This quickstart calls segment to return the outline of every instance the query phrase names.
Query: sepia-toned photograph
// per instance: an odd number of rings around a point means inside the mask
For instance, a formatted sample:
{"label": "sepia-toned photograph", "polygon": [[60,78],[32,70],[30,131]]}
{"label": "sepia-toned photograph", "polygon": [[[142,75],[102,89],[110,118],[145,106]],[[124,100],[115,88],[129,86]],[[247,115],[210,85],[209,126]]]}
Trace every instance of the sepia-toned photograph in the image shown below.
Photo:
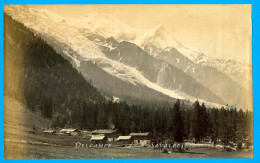
{"label": "sepia-toned photograph", "polygon": [[4,159],[114,159],[155,158],[253,158],[253,102],[252,79],[252,5],[241,5],[4,5]]}

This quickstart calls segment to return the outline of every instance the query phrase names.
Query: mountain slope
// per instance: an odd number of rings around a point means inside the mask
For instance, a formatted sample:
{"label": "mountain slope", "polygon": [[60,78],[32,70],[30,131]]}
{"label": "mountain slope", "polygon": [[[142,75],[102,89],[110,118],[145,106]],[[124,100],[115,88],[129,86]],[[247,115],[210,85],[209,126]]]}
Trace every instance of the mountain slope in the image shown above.
{"label": "mountain slope", "polygon": [[217,59],[209,57],[202,52],[194,48],[189,47],[176,40],[173,35],[162,26],[160,25],[149,30],[139,29],[133,28],[126,24],[120,21],[114,17],[108,15],[96,13],[91,13],[76,19],[68,18],[67,23],[71,25],[86,31],[100,35],[104,36],[106,38],[112,37],[120,41],[126,41],[134,43],[153,56],[155,56],[164,49],[168,47],[173,47],[182,54],[188,58],[195,63],[203,65],[212,67],[223,73],[239,84],[246,88],[251,89],[252,77],[252,66],[249,64],[245,64],[240,62],[228,60],[221,59]]}
{"label": "mountain slope", "polygon": [[248,64],[241,63],[237,61],[220,59],[216,59],[209,57],[198,50],[188,47],[175,40],[171,33],[166,30],[162,25],[150,30],[141,36],[137,38],[133,41],[149,54],[155,57],[160,58],[156,56],[163,51],[169,51],[172,47],[181,54],[189,59],[193,62],[199,65],[211,67],[221,72],[226,75],[234,81],[249,90],[251,90],[252,84],[252,67]]}
{"label": "mountain slope", "polygon": [[[186,46],[174,39],[171,33],[170,33],[162,26],[158,26],[150,30],[130,29],[132,35],[124,40],[134,43],[140,47],[149,54],[158,59],[166,62],[171,65],[179,68],[186,72],[196,80],[204,86],[208,88],[213,92],[223,99],[230,105],[234,105],[248,108],[252,108],[251,100],[252,98],[251,92],[252,86],[252,71],[250,65],[241,63],[236,61],[227,60],[210,58],[198,50]],[[107,37],[113,37],[117,40],[121,41],[122,39],[112,32],[113,30],[118,31],[118,29],[114,28],[122,25],[127,26],[127,25],[117,20],[109,22],[112,24],[111,29],[110,28],[111,33],[105,33],[103,40]],[[165,56],[166,51],[169,51],[174,48],[179,55],[183,55],[179,58],[184,58],[184,61],[182,62],[177,58],[173,58],[174,55],[169,57],[169,61]],[[88,20],[82,19],[83,24],[81,22],[80,27],[83,31],[92,28],[86,24]],[[127,31],[130,27],[128,26],[121,29],[122,32]],[[102,34],[102,28],[100,28],[96,34]],[[100,15],[99,19],[106,20],[106,17]],[[118,57],[116,54],[111,55],[112,58]],[[92,19],[98,15],[91,15]],[[113,50],[115,46],[113,48],[105,49],[106,50]],[[161,53],[165,53],[163,55],[157,56]],[[181,66],[181,64],[175,62],[179,62],[185,65]],[[173,60],[177,61],[168,63]],[[220,81],[216,84],[215,81]],[[107,47],[107,45],[101,44]],[[163,56],[163,59],[159,58]],[[99,24],[98,22],[95,24]],[[102,40],[98,41],[102,42]]]}
{"label": "mountain slope", "polygon": [[238,62],[233,60],[215,59],[210,58],[206,57],[208,59],[199,59],[202,57],[197,57],[195,60],[195,62],[204,66],[207,66],[212,67],[220,71],[228,76],[233,80],[239,84],[244,87],[248,90],[251,90],[252,88],[252,66],[249,64]]}
{"label": "mountain slope", "polygon": [[220,97],[221,97],[230,105],[239,106],[245,108],[252,108],[252,104],[251,101],[252,97],[252,92],[246,89],[234,81],[223,73],[219,71],[214,68],[207,66],[202,66],[193,62],[173,48],[167,48],[169,49],[164,50],[157,55],[156,58],[160,59],[181,69],[191,76],[200,83],[211,90],[213,92]]}
{"label": "mountain slope", "polygon": [[[29,26],[36,36],[40,36],[42,38],[55,49],[55,51],[61,54],[65,58],[83,75],[86,80],[91,80],[94,85],[98,88],[105,88],[101,89],[110,95],[116,92],[118,92],[114,95],[130,96],[135,95],[138,97],[145,99],[154,100],[156,99],[166,101],[175,101],[175,98],[182,98],[173,91],[161,88],[149,81],[141,74],[133,68],[124,65],[106,58],[104,54],[99,50],[98,46],[92,43],[88,39],[81,35],[79,31],[68,26],[62,24],[52,22],[48,22],[47,26],[47,20],[30,13],[36,11],[31,11],[27,13],[28,9],[22,12],[18,12],[22,10],[21,8],[14,8],[16,7],[7,9],[9,14],[18,20],[23,21],[24,24]],[[58,28],[49,28],[52,26],[56,26]],[[90,65],[96,65],[92,67],[93,69],[88,68],[92,66]],[[22,15],[12,15],[18,13]],[[65,32],[63,31],[69,30],[69,32]],[[44,17],[46,15],[40,15]],[[98,69],[94,69],[95,66]],[[96,74],[92,74],[93,71]]]}
{"label": "mountain slope", "polygon": [[71,64],[61,56],[55,52],[55,50],[40,38],[34,36],[32,32],[21,24],[15,21],[6,14],[4,17],[4,28],[5,32],[4,37],[5,42],[4,49],[5,60],[4,63],[4,71],[5,75],[4,82],[4,95],[9,96],[18,100],[33,111],[39,111],[44,117],[51,118],[53,117],[55,113],[68,112],[65,110],[72,110],[72,108],[77,111],[77,107],[73,107],[73,104],[81,102],[95,103],[106,102],[105,98],[100,91],[95,88],[80,75],[77,70],[73,68]]}
{"label": "mountain slope", "polygon": [[[217,103],[224,104],[224,101],[211,92],[181,70],[172,65],[166,63],[156,59],[148,54],[136,45],[135,44],[123,41],[117,44],[113,44],[114,49],[107,48],[103,46],[101,48],[104,53],[107,57],[112,59],[123,63],[129,66],[134,67],[144,75],[144,77],[162,87],[167,89],[174,90],[185,93],[183,96],[188,95],[211,102]],[[108,39],[111,40],[113,38]]]}
{"label": "mountain slope", "polygon": [[[144,97],[156,99],[185,99],[193,101],[197,99],[222,104],[238,105],[239,94],[244,94],[244,88],[240,87],[224,74],[212,67],[204,68],[198,64],[188,59],[198,56],[200,52],[187,47],[176,41],[172,35],[168,33],[164,27],[160,26],[147,31],[133,28],[125,24],[110,16],[97,14],[89,14],[80,18],[64,18],[46,10],[28,8],[25,6],[5,6],[5,13],[6,13],[32,30],[34,34],[40,37],[44,40],[73,65],[83,76],[86,80],[91,80],[96,87],[111,95],[131,96]],[[160,58],[158,55],[162,56],[169,52],[172,53],[171,49],[175,49],[181,57],[179,58],[170,58],[175,55],[169,54],[169,60],[164,57]],[[210,73],[216,74],[218,83],[212,86],[212,81],[214,81],[214,75],[211,75],[210,79],[206,79]],[[127,88],[131,88],[136,91],[129,92]],[[184,63],[184,66],[180,66],[179,62]],[[233,99],[229,100],[224,98],[230,98],[230,94]],[[168,62],[173,59],[177,62]],[[223,87],[221,83],[225,83]],[[106,78],[110,79],[108,82]]]}
{"label": "mountain slope", "polygon": [[[50,21],[46,18],[44,14],[39,16],[39,12],[31,9],[27,10],[22,9],[17,6],[9,6],[5,8],[5,12],[10,15],[15,19],[22,22],[27,26],[32,29],[34,33],[44,39],[49,44],[59,53],[65,58],[69,60],[78,70],[85,69],[79,67],[85,64],[82,63],[90,61],[97,64],[100,68],[108,73],[113,76],[115,76],[121,80],[134,85],[141,85],[155,90],[163,93],[173,98],[182,98],[173,91],[164,89],[152,83],[146,79],[137,71],[135,69],[120,63],[121,62],[116,62],[108,58],[101,52],[97,46],[81,34],[79,30],[65,24],[62,24]],[[87,79],[87,74],[83,74]]]}

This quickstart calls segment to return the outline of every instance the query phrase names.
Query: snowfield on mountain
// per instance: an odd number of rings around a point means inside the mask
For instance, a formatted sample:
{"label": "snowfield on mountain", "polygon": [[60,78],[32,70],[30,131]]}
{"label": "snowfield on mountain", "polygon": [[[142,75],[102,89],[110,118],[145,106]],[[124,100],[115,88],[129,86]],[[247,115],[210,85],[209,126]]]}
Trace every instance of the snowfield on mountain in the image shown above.
{"label": "snowfield on mountain", "polygon": [[4,12],[31,29],[34,34],[42,38],[75,67],[87,80],[91,80],[95,86],[103,91],[119,98],[122,96],[138,96],[134,93],[123,88],[130,88],[140,92],[149,91],[153,98],[163,95],[161,98],[167,98],[187,100],[192,102],[198,99],[207,105],[216,106],[233,105],[249,109],[252,108],[250,98],[251,100],[252,73],[252,69],[250,65],[235,61],[211,58],[198,50],[187,46],[176,40],[173,35],[162,26],[158,26],[149,30],[139,29],[135,29],[111,16],[97,13],[93,13],[77,18],[65,18],[47,10],[29,8],[26,6],[4,6]]}

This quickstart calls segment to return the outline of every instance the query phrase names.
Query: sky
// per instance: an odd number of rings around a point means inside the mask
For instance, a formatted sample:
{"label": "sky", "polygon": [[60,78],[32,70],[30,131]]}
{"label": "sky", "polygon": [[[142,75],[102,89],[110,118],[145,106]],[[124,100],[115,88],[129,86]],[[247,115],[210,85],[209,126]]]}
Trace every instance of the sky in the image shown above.
{"label": "sky", "polygon": [[251,9],[251,5],[37,5],[33,5],[34,8],[43,8],[49,10],[66,17],[80,17],[90,13],[96,12],[110,15],[133,27],[145,29],[149,29],[162,24],[167,30],[171,31],[176,39],[186,45],[200,50],[210,57],[227,59],[231,59],[246,63],[251,63],[252,57],[252,30]]}

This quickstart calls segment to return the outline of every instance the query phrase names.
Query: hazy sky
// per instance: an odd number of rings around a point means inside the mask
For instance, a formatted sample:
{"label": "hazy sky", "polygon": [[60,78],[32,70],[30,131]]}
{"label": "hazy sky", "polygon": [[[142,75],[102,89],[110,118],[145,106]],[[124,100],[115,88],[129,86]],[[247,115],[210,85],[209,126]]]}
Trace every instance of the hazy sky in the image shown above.
{"label": "hazy sky", "polygon": [[114,16],[123,22],[131,26],[144,29],[149,29],[158,25],[163,25],[167,29],[173,33],[176,39],[183,43],[200,50],[208,55],[216,58],[233,59],[244,62],[251,63],[251,42],[252,32],[251,9],[251,5],[72,5],[48,5],[43,6],[32,6],[34,7],[47,9],[67,17],[78,17],[83,16],[89,13],[95,12],[108,14]]}

